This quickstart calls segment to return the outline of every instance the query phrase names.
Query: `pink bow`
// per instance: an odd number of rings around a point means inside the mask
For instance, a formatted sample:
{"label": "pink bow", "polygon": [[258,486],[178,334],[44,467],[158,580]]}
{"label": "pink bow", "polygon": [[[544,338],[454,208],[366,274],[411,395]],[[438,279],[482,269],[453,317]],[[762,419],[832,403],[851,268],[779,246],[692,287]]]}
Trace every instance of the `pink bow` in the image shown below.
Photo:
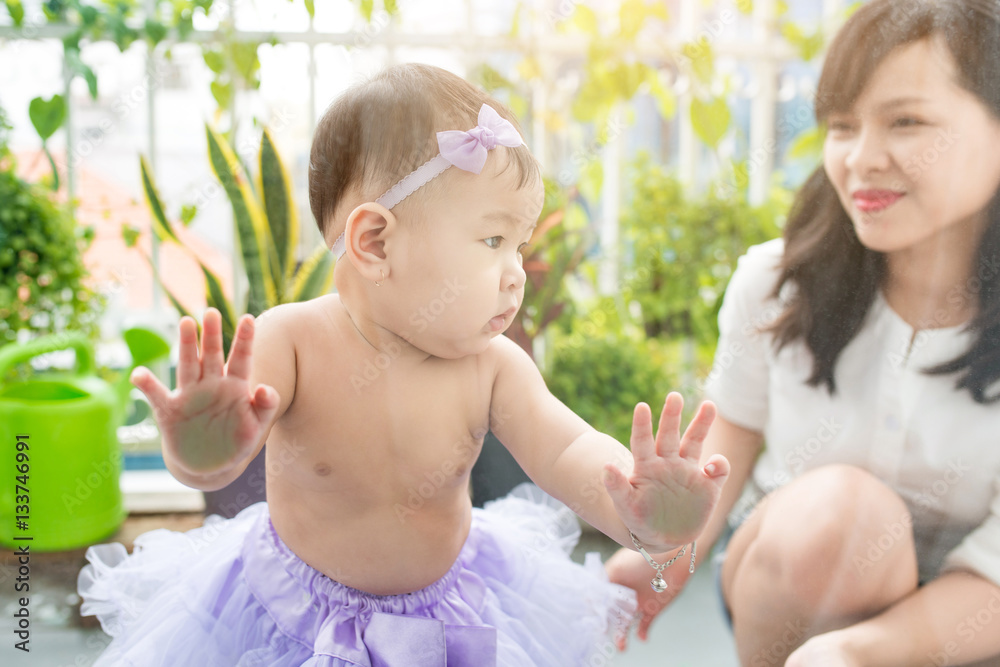
{"label": "pink bow", "polygon": [[478,115],[478,125],[468,131],[445,131],[437,133],[440,154],[452,165],[478,175],[485,164],[489,151],[497,146],[516,147],[522,145],[523,141],[519,133],[511,123],[502,117],[489,105],[483,104]]}

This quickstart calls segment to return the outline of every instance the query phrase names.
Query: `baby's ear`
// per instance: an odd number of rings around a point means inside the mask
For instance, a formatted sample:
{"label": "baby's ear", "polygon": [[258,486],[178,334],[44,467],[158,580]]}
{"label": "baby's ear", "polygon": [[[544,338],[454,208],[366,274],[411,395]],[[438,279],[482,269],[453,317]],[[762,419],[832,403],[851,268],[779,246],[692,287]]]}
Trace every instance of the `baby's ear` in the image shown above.
{"label": "baby's ear", "polygon": [[396,218],[388,209],[374,202],[367,202],[356,207],[348,217],[345,229],[346,252],[352,263],[363,277],[374,282],[383,280],[388,271],[386,249],[386,244],[397,229]]}

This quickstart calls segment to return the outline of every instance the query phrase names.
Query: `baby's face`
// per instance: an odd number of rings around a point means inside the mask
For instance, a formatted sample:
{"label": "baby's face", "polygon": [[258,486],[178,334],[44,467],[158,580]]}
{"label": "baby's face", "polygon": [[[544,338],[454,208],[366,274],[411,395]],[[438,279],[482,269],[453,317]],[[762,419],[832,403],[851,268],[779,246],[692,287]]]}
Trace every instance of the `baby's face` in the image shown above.
{"label": "baby's face", "polygon": [[396,332],[424,351],[443,358],[455,358],[484,351],[492,338],[499,335],[509,327],[523,299],[525,278],[520,250],[529,239],[542,209],[544,193],[541,181],[518,188],[513,167],[502,173],[503,160],[490,159],[480,175],[451,168],[438,179],[445,179],[431,199],[422,206],[424,220],[405,220],[406,212],[400,211],[401,232],[392,265],[394,290],[404,316],[396,320]]}

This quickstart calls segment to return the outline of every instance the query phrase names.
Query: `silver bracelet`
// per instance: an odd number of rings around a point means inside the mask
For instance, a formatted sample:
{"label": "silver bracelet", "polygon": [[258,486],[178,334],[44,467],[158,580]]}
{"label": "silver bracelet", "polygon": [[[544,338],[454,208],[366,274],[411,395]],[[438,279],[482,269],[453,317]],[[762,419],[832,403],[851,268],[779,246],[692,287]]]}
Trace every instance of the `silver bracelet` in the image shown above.
{"label": "silver bracelet", "polygon": [[[667,589],[667,584],[662,577],[662,570],[671,565],[681,556],[685,553],[686,545],[684,545],[676,555],[668,561],[661,564],[656,562],[639,542],[634,534],[629,529],[629,534],[633,543],[639,552],[645,559],[656,571],[655,577],[651,580],[650,584],[653,590],[658,593],[662,592]],[[689,569],[689,573],[694,574],[696,553],[696,541],[691,542],[691,557]]]}

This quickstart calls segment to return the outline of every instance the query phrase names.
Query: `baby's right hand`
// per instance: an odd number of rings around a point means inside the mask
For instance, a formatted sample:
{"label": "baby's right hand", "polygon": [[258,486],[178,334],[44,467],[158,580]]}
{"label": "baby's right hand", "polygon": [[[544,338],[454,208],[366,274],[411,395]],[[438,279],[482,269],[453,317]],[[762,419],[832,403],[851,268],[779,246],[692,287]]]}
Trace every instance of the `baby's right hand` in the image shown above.
{"label": "baby's right hand", "polygon": [[180,345],[177,372],[177,389],[171,392],[145,367],[135,368],[130,381],[149,398],[161,434],[164,457],[185,472],[196,477],[216,476],[238,466],[257,451],[257,444],[263,440],[280,403],[278,394],[273,388],[262,384],[251,389],[249,382],[251,367],[254,318],[246,314],[239,320],[228,360],[224,366],[220,312],[211,307],[205,314],[201,354],[199,359],[197,325],[191,317],[182,317],[179,326]]}

